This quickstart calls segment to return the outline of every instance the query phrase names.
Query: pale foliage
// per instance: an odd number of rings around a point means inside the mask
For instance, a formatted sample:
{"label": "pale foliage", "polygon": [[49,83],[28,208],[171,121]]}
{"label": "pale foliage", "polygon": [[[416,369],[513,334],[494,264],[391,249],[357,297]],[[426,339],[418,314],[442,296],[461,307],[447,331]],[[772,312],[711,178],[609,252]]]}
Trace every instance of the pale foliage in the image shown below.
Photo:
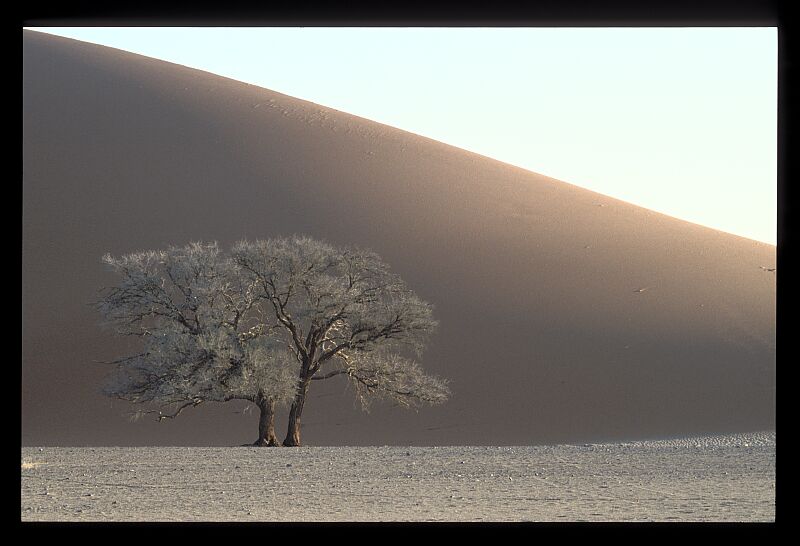
{"label": "pale foliage", "polygon": [[232,252],[234,261],[241,269],[249,285],[256,286],[264,299],[270,303],[277,323],[284,328],[302,365],[300,383],[342,375],[350,379],[366,408],[368,394],[389,397],[406,406],[442,403],[450,395],[445,381],[425,374],[417,362],[402,355],[403,352],[419,355],[437,325],[432,313],[432,306],[419,298],[374,252],[351,247],[340,248],[303,236],[293,236],[237,243]]}
{"label": "pale foliage", "polygon": [[122,279],[116,286],[106,289],[97,307],[120,334],[139,337],[143,351],[116,361],[116,369],[105,391],[109,396],[171,409],[172,413],[159,413],[160,418],[176,416],[185,408],[208,401],[222,402],[237,399],[282,403],[304,394],[309,382],[341,375],[350,381],[365,410],[371,398],[389,398],[406,407],[443,403],[449,395],[446,381],[426,374],[412,356],[418,357],[436,326],[431,305],[420,299],[374,252],[350,247],[338,248],[302,235],[237,243],[228,256],[214,244],[197,243],[156,251],[138,252],[119,257],[103,256],[103,262]]}
{"label": "pale foliage", "polygon": [[106,290],[97,307],[120,334],[139,336],[143,350],[139,353],[116,361],[117,368],[106,388],[107,395],[137,403],[152,402],[162,407],[175,406],[175,414],[159,414],[163,417],[174,417],[185,407],[208,401],[226,401],[236,399],[255,401],[261,396],[280,402],[291,399],[296,389],[298,363],[279,336],[274,337],[258,306],[259,296],[254,286],[246,283],[232,260],[221,252],[216,244],[193,243],[183,247],[172,247],[167,250],[139,252],[116,258],[106,254],[102,261],[121,277],[119,284]]}
{"label": "pale foliage", "polygon": [[371,398],[388,398],[405,407],[417,407],[425,404],[434,405],[444,403],[450,395],[446,380],[426,374],[418,362],[404,357],[400,354],[383,350],[369,352],[358,351],[342,361],[342,370],[351,381],[358,399],[365,410],[369,408]]}

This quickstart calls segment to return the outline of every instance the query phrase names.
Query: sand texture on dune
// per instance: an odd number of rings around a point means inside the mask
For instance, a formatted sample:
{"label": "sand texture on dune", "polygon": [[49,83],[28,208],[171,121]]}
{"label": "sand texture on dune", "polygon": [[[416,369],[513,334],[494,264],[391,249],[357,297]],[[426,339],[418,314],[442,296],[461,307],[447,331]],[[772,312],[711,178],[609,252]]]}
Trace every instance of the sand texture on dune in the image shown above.
{"label": "sand texture on dune", "polygon": [[[775,425],[775,274],[776,248],[678,220],[453,147],[265,89],[191,69],[103,47],[26,31],[23,37],[23,445],[238,445],[255,439],[256,417],[233,405],[199,407],[171,422],[126,422],[127,409],[99,394],[107,368],[99,363],[135,349],[129,340],[115,338],[88,304],[117,279],[102,269],[99,256],[212,239],[226,246],[240,239],[302,232],[334,243],[364,245],[378,252],[434,310],[441,325],[422,360],[427,371],[450,379],[453,397],[447,404],[413,413],[377,403],[367,415],[354,406],[352,394],[340,378],[315,383],[304,413],[304,441],[312,445],[532,445],[769,430]],[[285,416],[276,423],[282,435]]]}
{"label": "sand texture on dune", "polygon": [[775,521],[775,437],[773,433],[624,444],[571,445],[531,447],[317,447],[290,449],[215,448],[23,448],[21,520],[26,521],[284,521],[309,522],[352,521],[544,521],[548,522],[603,521],[731,521],[736,522]]}

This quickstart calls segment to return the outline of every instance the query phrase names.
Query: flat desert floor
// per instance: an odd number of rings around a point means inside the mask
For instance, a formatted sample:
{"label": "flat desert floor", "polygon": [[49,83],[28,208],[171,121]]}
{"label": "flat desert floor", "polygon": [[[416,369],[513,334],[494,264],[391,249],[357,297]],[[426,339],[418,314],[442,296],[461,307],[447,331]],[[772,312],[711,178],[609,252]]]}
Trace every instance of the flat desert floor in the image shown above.
{"label": "flat desert floor", "polygon": [[444,521],[454,522],[535,521],[560,522],[595,521],[734,522],[775,521],[775,432],[627,443],[518,447],[406,447],[198,448],[194,447],[98,448],[23,447],[21,471],[21,521],[184,521],[291,522]]}

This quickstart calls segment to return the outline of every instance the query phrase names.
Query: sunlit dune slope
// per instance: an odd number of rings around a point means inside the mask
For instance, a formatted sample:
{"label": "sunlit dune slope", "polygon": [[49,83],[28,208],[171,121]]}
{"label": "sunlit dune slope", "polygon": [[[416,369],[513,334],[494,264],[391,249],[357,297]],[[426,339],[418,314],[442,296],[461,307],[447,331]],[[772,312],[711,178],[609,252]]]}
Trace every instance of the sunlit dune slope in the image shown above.
{"label": "sunlit dune slope", "polygon": [[[226,246],[240,239],[302,232],[338,244],[356,244],[377,250],[421,297],[433,303],[440,327],[422,361],[430,372],[450,379],[453,397],[447,404],[413,413],[379,403],[363,414],[343,379],[315,382],[304,415],[304,441],[311,445],[379,445],[526,444],[648,438],[768,429],[775,424],[775,274],[760,267],[775,267],[776,247],[681,221],[435,141],[265,89],[177,65],[82,42],[26,31],[23,37],[23,329],[22,440],[25,445],[236,445],[255,439],[255,417],[234,412],[242,407],[223,405],[196,408],[173,421],[126,421],[127,408],[99,394],[107,367],[96,362],[122,355],[132,346],[100,326],[101,319],[88,304],[115,279],[101,267],[99,256],[213,239]],[[279,435],[286,419],[278,417]]]}

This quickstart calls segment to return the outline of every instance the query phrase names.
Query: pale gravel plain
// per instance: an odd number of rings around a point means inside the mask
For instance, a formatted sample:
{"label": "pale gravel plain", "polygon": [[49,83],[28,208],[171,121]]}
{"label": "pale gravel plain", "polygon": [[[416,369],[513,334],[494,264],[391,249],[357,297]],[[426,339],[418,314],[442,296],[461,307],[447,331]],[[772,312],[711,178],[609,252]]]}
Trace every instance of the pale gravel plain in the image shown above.
{"label": "pale gravel plain", "polygon": [[21,521],[114,521],[355,522],[380,521],[516,522],[527,521],[566,522],[592,521],[725,522],[767,522],[775,520],[775,432],[669,440],[620,443],[523,447],[318,447],[284,448],[223,447],[88,448],[22,447]]}

